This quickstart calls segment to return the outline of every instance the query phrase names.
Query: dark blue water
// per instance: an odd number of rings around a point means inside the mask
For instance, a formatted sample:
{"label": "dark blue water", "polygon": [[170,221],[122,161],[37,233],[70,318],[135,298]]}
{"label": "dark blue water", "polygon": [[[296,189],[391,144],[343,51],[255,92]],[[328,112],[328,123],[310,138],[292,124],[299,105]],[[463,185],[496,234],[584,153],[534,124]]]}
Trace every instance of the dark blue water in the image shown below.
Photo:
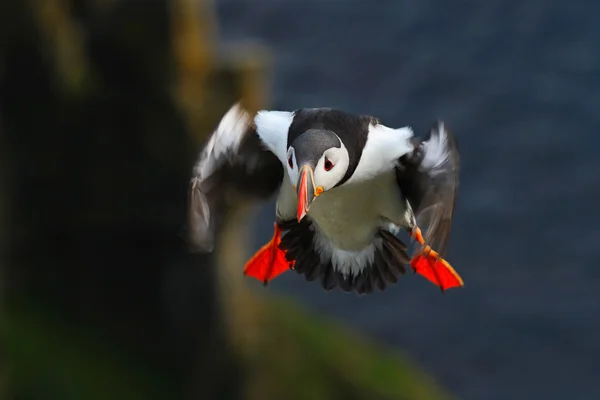
{"label": "dark blue water", "polygon": [[[325,105],[379,116],[390,127],[409,125],[422,134],[437,117],[445,120],[458,137],[462,153],[463,170],[449,259],[464,278],[466,287],[443,294],[421,277],[410,275],[385,292],[362,298],[337,292],[326,293],[293,273],[277,279],[270,290],[291,294],[313,309],[347,322],[369,335],[404,350],[460,399],[600,399],[600,240],[598,203],[600,199],[600,23],[600,3],[591,1],[532,1],[335,0],[219,0],[217,4],[224,40],[261,39],[271,47],[275,55],[272,85],[272,103],[281,110]],[[260,217],[256,247],[270,236],[273,207],[268,205]]]}

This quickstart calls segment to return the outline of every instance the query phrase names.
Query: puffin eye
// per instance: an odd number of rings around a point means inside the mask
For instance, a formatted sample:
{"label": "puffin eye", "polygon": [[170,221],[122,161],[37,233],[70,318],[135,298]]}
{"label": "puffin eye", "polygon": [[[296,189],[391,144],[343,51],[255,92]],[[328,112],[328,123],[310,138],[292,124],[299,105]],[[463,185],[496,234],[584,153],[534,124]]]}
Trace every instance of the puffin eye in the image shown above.
{"label": "puffin eye", "polygon": [[293,160],[291,154],[288,159],[288,163],[289,167],[293,169]]}
{"label": "puffin eye", "polygon": [[326,171],[330,171],[334,166],[334,164],[327,158],[325,158],[324,167],[324,168]]}

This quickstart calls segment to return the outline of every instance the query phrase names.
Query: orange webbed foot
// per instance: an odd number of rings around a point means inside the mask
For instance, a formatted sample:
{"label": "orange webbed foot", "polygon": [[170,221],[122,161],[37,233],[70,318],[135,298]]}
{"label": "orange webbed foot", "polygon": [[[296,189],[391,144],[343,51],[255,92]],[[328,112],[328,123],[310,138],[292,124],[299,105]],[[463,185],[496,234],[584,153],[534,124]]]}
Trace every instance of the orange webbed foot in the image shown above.
{"label": "orange webbed foot", "polygon": [[279,248],[281,240],[281,230],[276,222],[275,225],[273,238],[258,251],[246,264],[244,268],[244,274],[255,278],[262,282],[266,285],[268,282],[284,272],[290,269],[292,264],[285,259],[285,251]]}
{"label": "orange webbed foot", "polygon": [[440,257],[438,253],[431,249],[431,247],[425,244],[421,231],[418,227],[415,227],[410,235],[417,240],[422,247],[421,251],[412,258],[410,264],[414,272],[421,275],[439,287],[442,291],[454,287],[463,287],[464,283],[461,277],[447,261]]}

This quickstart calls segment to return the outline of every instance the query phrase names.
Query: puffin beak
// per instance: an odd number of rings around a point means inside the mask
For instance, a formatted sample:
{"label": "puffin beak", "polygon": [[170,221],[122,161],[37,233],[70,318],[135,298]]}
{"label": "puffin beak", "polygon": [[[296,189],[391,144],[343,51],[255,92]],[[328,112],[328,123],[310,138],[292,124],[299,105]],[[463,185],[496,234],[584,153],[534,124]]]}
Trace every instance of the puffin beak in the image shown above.
{"label": "puffin beak", "polygon": [[314,182],[314,171],[312,167],[308,165],[305,165],[301,167],[297,185],[296,188],[298,200],[298,206],[297,219],[299,223],[308,212],[310,205],[316,196],[316,190]]}

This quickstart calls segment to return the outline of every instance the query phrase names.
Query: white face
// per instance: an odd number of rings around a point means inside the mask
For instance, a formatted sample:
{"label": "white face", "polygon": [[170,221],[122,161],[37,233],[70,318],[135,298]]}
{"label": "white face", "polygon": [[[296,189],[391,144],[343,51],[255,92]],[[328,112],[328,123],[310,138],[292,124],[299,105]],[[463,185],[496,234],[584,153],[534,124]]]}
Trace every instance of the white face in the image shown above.
{"label": "white face", "polygon": [[[349,165],[349,156],[345,147],[342,142],[340,148],[334,147],[325,150],[319,159],[314,170],[314,181],[316,189],[320,187],[322,191],[326,191],[334,187],[344,177]],[[288,175],[293,186],[297,185],[299,167],[297,163],[294,147],[290,147],[287,154],[288,159],[287,166]]]}

